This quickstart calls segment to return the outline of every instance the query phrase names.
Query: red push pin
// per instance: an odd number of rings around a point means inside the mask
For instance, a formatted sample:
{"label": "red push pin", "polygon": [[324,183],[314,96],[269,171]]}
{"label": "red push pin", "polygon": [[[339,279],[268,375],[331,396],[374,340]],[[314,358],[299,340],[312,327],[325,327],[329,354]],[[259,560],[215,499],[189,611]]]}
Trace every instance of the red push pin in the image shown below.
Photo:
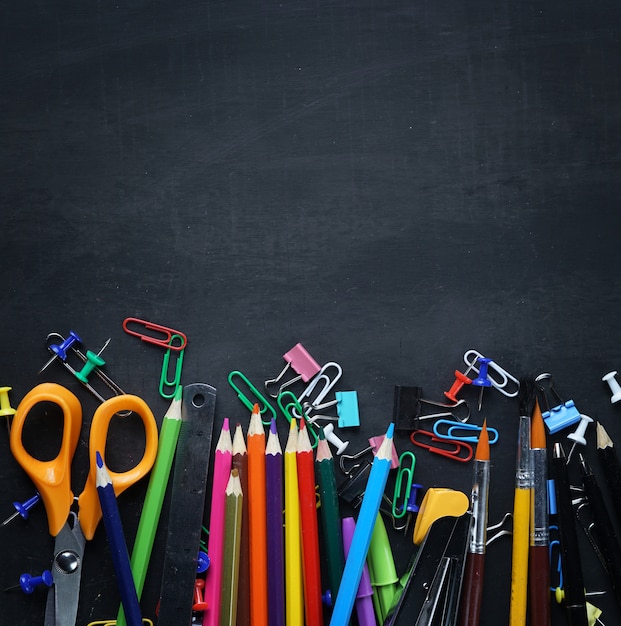
{"label": "red push pin", "polygon": [[[460,370],[455,370],[455,380],[449,391],[445,391],[444,394],[448,399],[455,403],[459,402],[458,401],[457,395],[460,391],[464,385],[473,383],[472,381],[466,374],[459,371]],[[467,371],[468,371],[473,367],[470,366]]]}
{"label": "red push pin", "polygon": [[197,578],[195,582],[194,595],[194,603],[192,607],[192,611],[205,611],[208,607],[208,603],[204,601],[203,590],[205,586],[205,581],[201,578]]}

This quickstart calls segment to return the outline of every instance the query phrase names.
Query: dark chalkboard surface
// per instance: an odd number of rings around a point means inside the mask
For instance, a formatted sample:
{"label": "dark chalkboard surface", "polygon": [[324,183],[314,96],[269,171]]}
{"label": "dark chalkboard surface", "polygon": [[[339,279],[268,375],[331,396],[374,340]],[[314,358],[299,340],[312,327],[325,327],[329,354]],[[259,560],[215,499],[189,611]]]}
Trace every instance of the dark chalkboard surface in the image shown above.
{"label": "dark chalkboard surface", "polygon": [[[300,341],[321,365],[335,360],[344,370],[336,389],[357,391],[361,426],[338,433],[355,453],[392,420],[394,385],[420,386],[426,399],[443,401],[467,350],[477,349],[515,376],[551,372],[559,394],[605,425],[612,438],[621,443],[620,407],[613,405],[603,375],[621,366],[618,287],[621,108],[619,8],[617,2],[459,2],[218,0],[214,1],[39,2],[24,0],[1,8],[0,160],[4,277],[0,315],[0,384],[10,386],[13,406],[36,384],[47,379],[68,386],[79,395],[86,417],[73,468],[77,493],[86,475],[87,434],[96,402],[57,362],[38,375],[49,354],[44,345],[47,334],[78,332],[86,349],[97,352],[107,339],[106,372],[126,391],[145,398],[160,423],[169,403],[157,393],[163,351],[123,332],[122,320],[134,315],[187,333],[182,383],[205,382],[217,388],[215,433],[226,417],[247,427],[249,414],[227,382],[229,371],[240,370],[258,385],[283,369],[283,354]],[[486,419],[501,435],[491,454],[490,523],[513,508],[518,402],[488,388],[477,411],[478,391],[463,389],[476,425]],[[41,505],[0,531],[3,552],[1,588],[16,585],[22,572],[37,574],[50,565],[53,543]],[[103,526],[86,546],[78,624],[115,617],[119,602]],[[508,623],[511,539],[504,537],[488,547],[482,626]],[[416,449],[415,482],[470,492],[472,467]],[[33,494],[33,485],[11,455],[7,434],[0,436],[0,518]],[[601,565],[582,535],[586,590],[608,592],[592,598],[607,626],[621,622],[621,613]],[[45,592],[39,588],[30,596],[14,590],[2,594],[3,624],[43,624]],[[161,527],[141,603],[145,617],[156,617],[166,525]],[[120,495],[119,506],[131,549],[147,482]],[[388,527],[400,573],[412,552],[411,538]],[[120,460],[135,443],[120,427],[109,452]],[[606,487],[595,453],[595,429],[589,426],[584,454]],[[59,422],[38,425],[46,442],[59,440]],[[405,432],[396,438],[397,451],[414,450]],[[564,624],[561,608],[553,607],[553,624]],[[578,467],[570,467],[572,482],[579,484]],[[553,437],[565,444],[568,430]]]}

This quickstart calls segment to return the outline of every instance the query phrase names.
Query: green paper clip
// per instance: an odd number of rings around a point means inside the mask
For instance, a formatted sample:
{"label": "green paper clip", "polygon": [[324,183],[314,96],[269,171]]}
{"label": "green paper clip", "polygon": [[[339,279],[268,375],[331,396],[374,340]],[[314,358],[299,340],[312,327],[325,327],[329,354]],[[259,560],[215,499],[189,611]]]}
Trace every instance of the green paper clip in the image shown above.
{"label": "green paper clip", "polygon": [[[282,391],[277,397],[277,401],[278,405],[286,419],[290,424],[292,418],[296,418],[296,416],[292,414],[293,408],[297,411],[299,415],[302,415],[311,438],[311,448],[316,449],[319,439],[319,437],[312,423],[308,421],[306,414],[297,397],[290,391]],[[284,400],[285,396],[290,397],[291,401],[284,405]]]}
{"label": "green paper clip", "polygon": [[[411,451],[404,451],[399,458],[399,467],[395,482],[394,492],[392,504],[392,514],[394,518],[399,519],[405,516],[407,511],[406,508],[411,492],[413,481],[414,470],[416,461],[415,456]],[[405,459],[411,459],[409,465],[404,465]]]}
{"label": "green paper clip", "polygon": [[[177,388],[180,384],[185,347],[180,350],[176,348],[169,347],[166,351],[164,356],[159,386],[159,392],[162,397],[166,399],[172,399],[175,395]],[[174,348],[178,353],[175,368],[174,378],[168,381],[169,366],[171,353]],[[181,335],[173,334],[169,342],[169,346],[173,346],[175,339],[182,341],[184,339]]]}
{"label": "green paper clip", "polygon": [[[267,400],[242,372],[236,370],[230,372],[228,376],[229,385],[235,390],[239,399],[249,411],[253,410],[254,403],[259,404],[261,416],[268,410],[269,410],[271,417],[267,420],[262,419],[263,425],[268,426],[271,424],[271,419],[277,419],[277,413]],[[244,393],[232,380],[237,377],[240,378],[245,384],[254,396],[255,402],[252,402]]]}

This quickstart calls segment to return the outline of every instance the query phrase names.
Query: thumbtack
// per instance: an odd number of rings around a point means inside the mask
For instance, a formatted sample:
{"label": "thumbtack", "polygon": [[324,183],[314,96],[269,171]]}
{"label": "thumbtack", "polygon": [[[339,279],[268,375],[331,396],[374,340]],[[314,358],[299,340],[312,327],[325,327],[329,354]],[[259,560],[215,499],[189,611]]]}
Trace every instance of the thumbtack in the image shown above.
{"label": "thumbtack", "polygon": [[53,578],[50,570],[44,570],[40,576],[33,576],[27,573],[21,574],[19,581],[19,585],[14,585],[3,590],[8,591],[20,587],[25,594],[32,594],[37,586],[44,585],[49,588],[53,583]]}
{"label": "thumbtack", "polygon": [[615,403],[621,400],[621,386],[615,378],[617,371],[611,371],[602,377],[602,381],[607,382],[609,386],[612,393],[611,399],[611,403]]}
{"label": "thumbtack", "polygon": [[203,573],[209,568],[210,564],[210,559],[207,553],[203,550],[199,550],[197,560],[197,573]]}
{"label": "thumbtack", "polygon": [[331,607],[333,606],[333,600],[331,590],[327,589],[321,596],[322,602],[324,606]]}
{"label": "thumbtack", "polygon": [[450,400],[456,403],[458,402],[457,394],[460,392],[464,385],[472,383],[472,380],[465,374],[472,369],[472,364],[466,371],[465,373],[460,372],[459,370],[455,370],[454,374],[455,376],[455,380],[450,389],[443,394]]}
{"label": "thumbtack", "polygon": [[95,353],[90,350],[86,352],[86,362],[80,371],[77,371],[73,374],[84,384],[88,384],[88,378],[95,368],[105,366],[105,360],[100,356],[111,341],[108,339],[98,353]]}
{"label": "thumbtack", "polygon": [[7,525],[20,514],[24,520],[28,518],[28,513],[31,508],[40,500],[40,496],[38,492],[33,496],[21,504],[17,501],[12,503],[16,511],[1,524],[0,527],[3,527]]}
{"label": "thumbtack", "polygon": [[192,606],[192,611],[204,611],[209,607],[208,603],[204,601],[203,590],[205,586],[205,582],[203,578],[199,578],[195,580],[194,595],[194,602]]}
{"label": "thumbtack", "polygon": [[347,448],[349,444],[349,440],[344,442],[334,433],[334,425],[329,422],[323,429],[326,438],[336,449],[337,455],[341,455]]}
{"label": "thumbtack", "polygon": [[10,434],[10,418],[16,413],[15,409],[11,407],[9,396],[8,392],[13,389],[10,387],[0,387],[0,416],[6,417],[7,424],[7,428]]}
{"label": "thumbtack", "polygon": [[580,413],[580,421],[575,431],[567,436],[567,438],[573,441],[571,448],[567,457],[566,464],[568,464],[571,458],[573,452],[577,445],[586,445],[586,440],[585,435],[588,424],[593,422],[593,419],[586,415]]}
{"label": "thumbtack", "polygon": [[492,382],[489,377],[488,372],[489,364],[492,359],[484,357],[479,357],[477,360],[480,365],[478,376],[474,379],[472,379],[471,384],[480,387],[478,406],[480,412],[482,407],[483,392],[486,387],[492,387]]}
{"label": "thumbtack", "polygon": [[[60,344],[51,344],[47,346],[49,351],[53,353],[53,355],[38,372],[40,374],[50,366],[53,361],[57,358],[64,362],[67,360],[67,350],[77,343],[81,345],[81,339],[74,331],[70,331],[69,336],[65,339],[61,337],[62,340]],[[48,335],[48,340],[51,338]]]}

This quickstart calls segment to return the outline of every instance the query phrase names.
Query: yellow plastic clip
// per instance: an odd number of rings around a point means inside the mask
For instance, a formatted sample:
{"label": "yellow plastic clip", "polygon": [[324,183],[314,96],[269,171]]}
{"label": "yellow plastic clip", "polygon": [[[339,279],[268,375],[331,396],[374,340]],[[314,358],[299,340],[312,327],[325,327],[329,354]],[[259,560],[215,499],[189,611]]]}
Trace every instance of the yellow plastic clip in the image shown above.
{"label": "yellow plastic clip", "polygon": [[180,383],[181,377],[184,353],[185,349],[175,350],[178,354],[176,360],[174,378],[169,381],[169,367],[171,354],[175,340],[183,341],[182,335],[173,334],[169,342],[169,346],[164,355],[159,386],[159,392],[162,397],[166,399],[172,399],[175,395],[176,390]]}
{"label": "yellow plastic clip", "polygon": [[399,458],[399,468],[396,477],[393,497],[392,502],[392,514],[394,518],[399,519],[405,516],[407,511],[406,509],[412,488],[414,472],[416,461],[415,455],[410,451],[404,451]]}
{"label": "yellow plastic clip", "polygon": [[454,517],[459,517],[465,514],[469,507],[470,502],[469,498],[465,493],[445,488],[429,488],[426,493],[420,506],[414,530],[413,539],[414,544],[420,545],[424,539],[431,525],[438,519],[449,516]]}
{"label": "yellow plastic clip", "polygon": [[[262,424],[269,427],[272,418],[277,419],[277,414],[274,408],[270,405],[268,401],[250,381],[242,372],[236,370],[229,373],[228,378],[229,385],[237,392],[237,396],[247,409],[252,412],[255,403],[259,404],[259,409],[262,416],[268,409],[270,413],[270,418],[266,420],[262,419]],[[233,380],[237,378],[240,379],[250,391],[254,397],[254,401],[251,401],[237,385]]]}

